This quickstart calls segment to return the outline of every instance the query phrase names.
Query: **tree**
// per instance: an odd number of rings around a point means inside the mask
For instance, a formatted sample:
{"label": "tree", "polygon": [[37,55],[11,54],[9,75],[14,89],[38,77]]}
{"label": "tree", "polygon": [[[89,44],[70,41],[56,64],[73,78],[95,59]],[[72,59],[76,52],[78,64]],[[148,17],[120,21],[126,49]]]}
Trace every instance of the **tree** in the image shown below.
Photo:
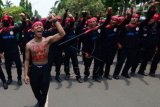
{"label": "tree", "polygon": [[9,15],[13,16],[13,20],[16,22],[22,19],[19,19],[22,17],[18,17],[20,16],[18,15],[24,11],[24,8],[16,6],[11,6],[13,7],[8,7],[3,10],[5,12],[9,13]]}
{"label": "tree", "polygon": [[32,10],[32,6],[30,2],[28,5],[28,11],[30,14],[28,15],[32,16],[33,15]]}
{"label": "tree", "polygon": [[41,17],[36,9],[34,12],[34,16],[37,16],[39,20],[40,18],[41,20]]}
{"label": "tree", "polygon": [[81,14],[79,13],[82,13],[80,12],[84,10],[89,12],[90,14],[94,16],[101,11],[105,10],[104,9],[104,7],[101,1],[102,0],[58,0],[60,1],[56,1],[54,5],[51,9],[51,11],[55,12],[56,13],[61,15],[63,14],[65,9],[69,9],[69,10],[72,14],[77,13]]}
{"label": "tree", "polygon": [[10,0],[6,0],[5,7],[11,7],[13,4]]}
{"label": "tree", "polygon": [[2,0],[0,0],[0,17],[2,17],[2,12],[3,14],[2,9],[3,4]]}
{"label": "tree", "polygon": [[32,5],[29,1],[28,3],[28,0],[21,0],[19,4],[19,6],[23,7],[25,10],[24,12],[30,15],[31,17],[33,15],[32,10]]}
{"label": "tree", "polygon": [[19,6],[24,7],[25,7],[25,1],[23,0],[21,0]]}

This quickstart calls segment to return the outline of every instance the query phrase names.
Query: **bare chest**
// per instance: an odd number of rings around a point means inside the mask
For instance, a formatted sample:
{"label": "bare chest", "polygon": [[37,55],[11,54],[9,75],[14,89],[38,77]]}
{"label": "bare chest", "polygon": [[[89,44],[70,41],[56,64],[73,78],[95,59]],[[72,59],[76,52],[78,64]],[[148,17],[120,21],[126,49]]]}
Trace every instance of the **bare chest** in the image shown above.
{"label": "bare chest", "polygon": [[33,43],[31,46],[31,52],[32,60],[38,60],[36,61],[41,60],[46,60],[44,59],[48,58],[48,50],[49,48],[47,44],[45,43]]}

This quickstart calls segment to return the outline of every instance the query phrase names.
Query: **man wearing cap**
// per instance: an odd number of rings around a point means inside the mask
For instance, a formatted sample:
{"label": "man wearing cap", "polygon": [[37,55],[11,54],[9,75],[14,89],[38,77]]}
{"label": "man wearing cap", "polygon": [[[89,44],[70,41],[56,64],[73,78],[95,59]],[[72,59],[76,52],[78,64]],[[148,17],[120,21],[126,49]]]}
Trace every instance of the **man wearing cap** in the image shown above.
{"label": "man wearing cap", "polygon": [[[48,54],[49,48],[51,44],[58,41],[64,37],[65,33],[63,29],[60,24],[54,16],[53,15],[52,20],[53,24],[55,25],[58,31],[58,33],[52,36],[50,36],[46,38],[42,37],[43,30],[44,30],[42,22],[38,21],[33,24],[32,27],[33,30],[35,34],[35,36],[32,40],[27,43],[26,48],[25,66],[24,69],[24,80],[26,84],[28,84],[30,83],[32,90],[38,102],[37,104],[40,105],[37,107],[44,107],[45,104],[48,91],[50,82],[50,74],[48,62]],[[31,63],[32,61],[30,68],[29,67],[29,60],[31,56]]]}

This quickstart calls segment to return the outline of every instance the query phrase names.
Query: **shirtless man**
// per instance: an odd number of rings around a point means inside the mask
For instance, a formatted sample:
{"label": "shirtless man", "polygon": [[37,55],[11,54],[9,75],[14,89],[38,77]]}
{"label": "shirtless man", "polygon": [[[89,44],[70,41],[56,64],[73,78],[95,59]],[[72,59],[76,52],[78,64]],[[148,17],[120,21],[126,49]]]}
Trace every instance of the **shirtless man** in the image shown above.
{"label": "shirtless man", "polygon": [[[35,34],[35,36],[32,40],[27,43],[26,48],[25,64],[24,69],[24,81],[27,85],[28,84],[30,83],[32,90],[38,102],[38,104],[37,102],[38,107],[44,107],[45,104],[48,91],[50,82],[50,75],[48,63],[48,56],[49,46],[53,43],[58,41],[64,37],[65,33],[65,32],[60,24],[54,16],[52,18],[53,25],[56,26],[59,33],[56,34],[52,36],[50,36],[46,38],[42,37],[43,30],[44,30],[42,22],[38,21],[33,24],[32,27],[33,30]],[[31,57],[31,64],[28,63],[30,62],[29,60]]]}

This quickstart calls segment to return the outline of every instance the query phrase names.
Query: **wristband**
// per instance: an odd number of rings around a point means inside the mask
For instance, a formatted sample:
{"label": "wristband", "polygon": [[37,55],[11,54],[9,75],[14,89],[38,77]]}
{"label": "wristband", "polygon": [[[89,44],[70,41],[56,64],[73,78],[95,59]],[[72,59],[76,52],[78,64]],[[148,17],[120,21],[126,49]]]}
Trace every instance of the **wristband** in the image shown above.
{"label": "wristband", "polygon": [[53,19],[52,23],[55,24],[58,20],[57,19]]}

